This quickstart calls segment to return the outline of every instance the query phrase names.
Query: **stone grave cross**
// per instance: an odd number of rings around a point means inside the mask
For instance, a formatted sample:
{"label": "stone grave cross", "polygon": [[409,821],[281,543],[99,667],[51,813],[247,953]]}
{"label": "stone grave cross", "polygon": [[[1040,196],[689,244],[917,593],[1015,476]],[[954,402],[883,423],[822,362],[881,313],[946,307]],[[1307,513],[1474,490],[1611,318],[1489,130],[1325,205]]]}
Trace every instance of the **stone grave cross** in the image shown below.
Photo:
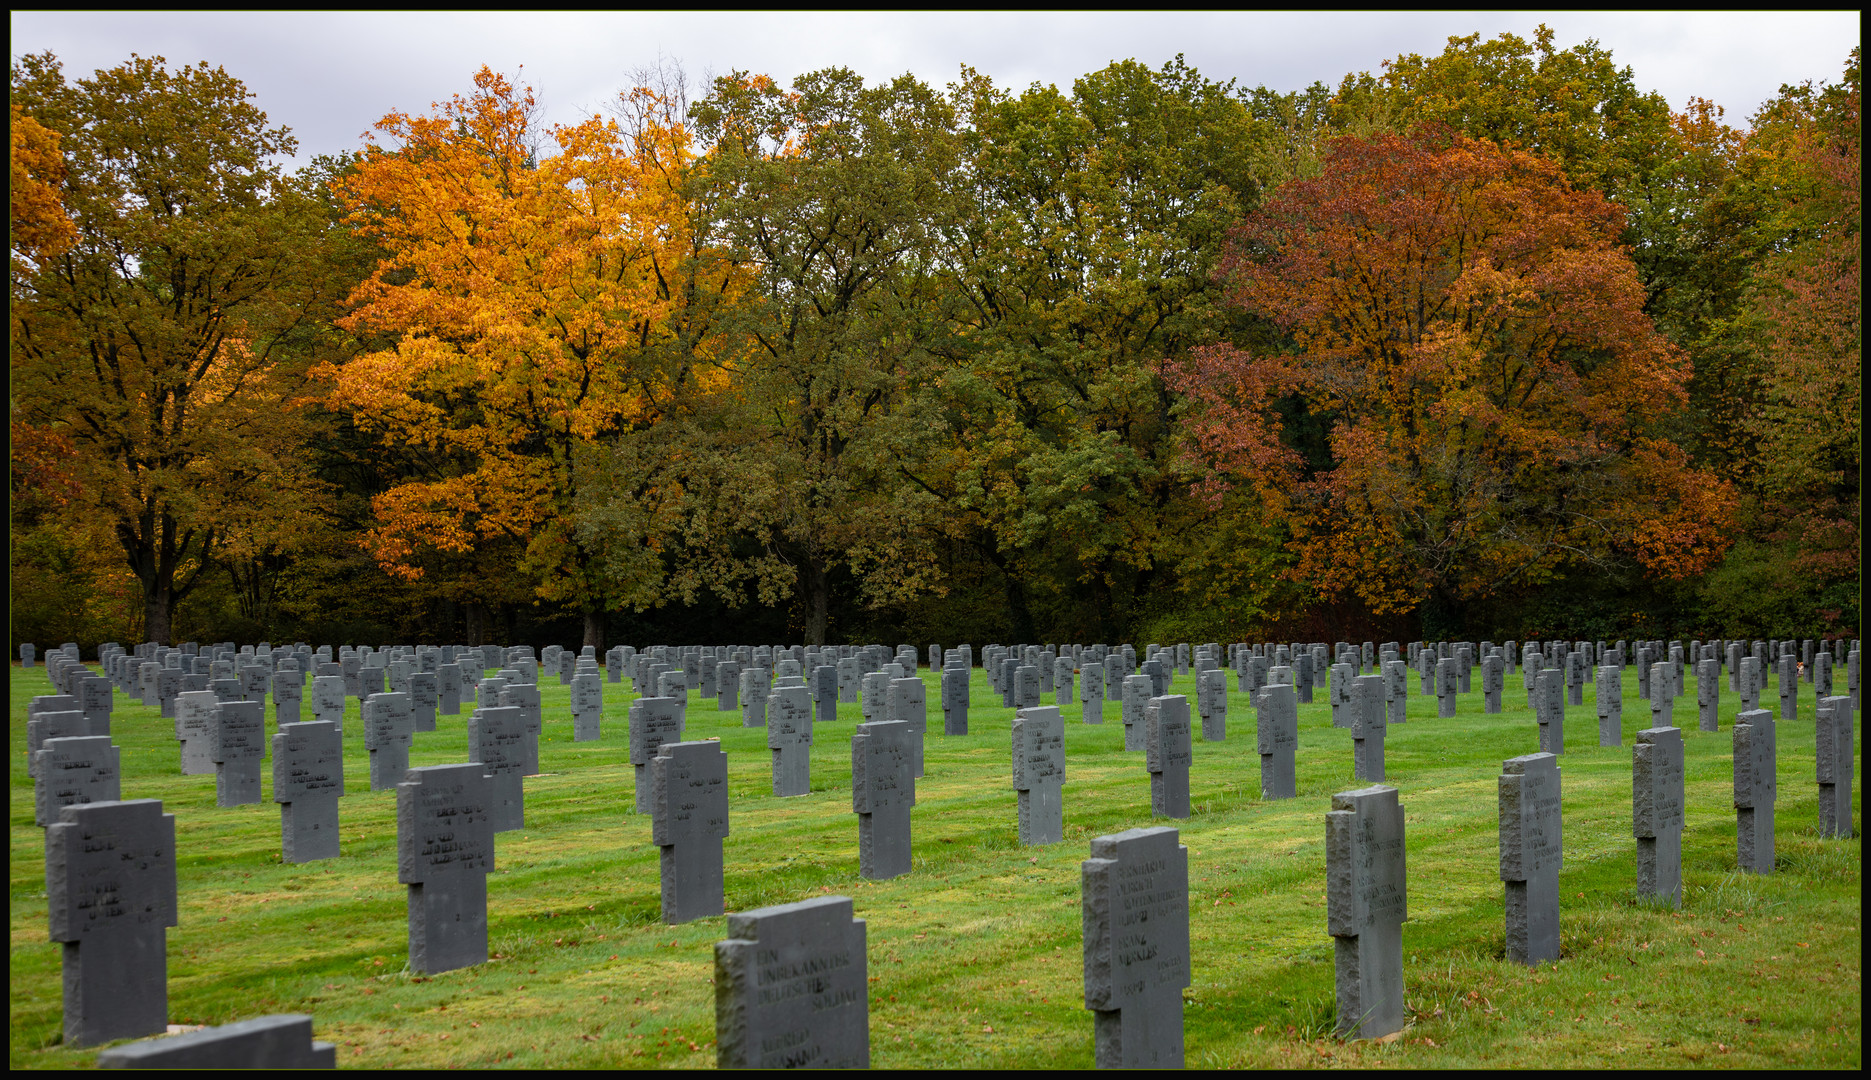
{"label": "stone grave cross", "polygon": [[272,737],[273,800],[280,805],[282,830],[282,862],[299,863],[336,857],[340,854],[338,803],[344,788],[342,737],[336,725],[326,720],[282,725]]}
{"label": "stone grave cross", "polygon": [[865,922],[852,918],[853,904],[847,896],[826,896],[727,915],[727,940],[716,942],[714,975],[718,1065],[723,1068],[869,1068],[868,989]]}
{"label": "stone grave cross", "polygon": [[1191,983],[1188,890],[1188,852],[1175,828],[1151,826],[1099,837],[1090,842],[1090,857],[1081,864],[1085,1007],[1093,1012],[1095,1061],[1099,1068],[1181,1068],[1184,1063],[1183,990]]}
{"label": "stone grave cross", "polygon": [[[1396,789],[1378,786],[1334,794],[1327,818],[1327,929],[1336,942],[1337,1029],[1341,1035],[1360,1039],[1377,1038],[1402,1029],[1404,1018],[1402,975],[1401,924],[1407,917],[1407,879],[1405,869],[1404,820]],[[1452,670],[1453,661],[1441,661],[1438,670]]]}
{"label": "stone grave cross", "polygon": [[484,963],[488,958],[487,875],[494,869],[494,835],[489,814],[493,786],[477,762],[409,769],[397,789],[398,831],[398,880],[408,886],[409,967],[419,974],[432,974]]}
{"label": "stone grave cross", "polygon": [[62,943],[64,1043],[74,1047],[165,1032],[167,1024],[166,928],[178,924],[174,815],[163,814],[161,801],[148,799],[65,806],[46,831],[46,882],[50,939]]}
{"label": "stone grave cross", "polygon": [[652,841],[660,850],[662,916],[665,923],[676,924],[723,913],[724,907],[723,841],[729,832],[726,756],[718,741],[663,742],[652,760]]}
{"label": "stone grave cross", "polygon": [[1026,845],[1042,845],[1063,840],[1062,787],[1065,766],[1063,718],[1058,707],[1038,707],[1019,711],[1012,723],[1012,758],[1013,786],[1017,792],[1018,831],[1020,842]]}
{"label": "stone grave cross", "polygon": [[1560,958],[1558,875],[1562,865],[1562,827],[1560,807],[1560,776],[1556,756],[1544,752],[1505,760],[1499,782],[1500,876],[1505,886],[1506,950],[1509,961],[1536,966],[1541,962]]}
{"label": "stone grave cross", "polygon": [[911,872],[910,812],[915,802],[915,779],[912,768],[911,732],[905,722],[881,721],[857,725],[853,737],[853,810],[859,817],[860,875],[872,879],[889,879]]}

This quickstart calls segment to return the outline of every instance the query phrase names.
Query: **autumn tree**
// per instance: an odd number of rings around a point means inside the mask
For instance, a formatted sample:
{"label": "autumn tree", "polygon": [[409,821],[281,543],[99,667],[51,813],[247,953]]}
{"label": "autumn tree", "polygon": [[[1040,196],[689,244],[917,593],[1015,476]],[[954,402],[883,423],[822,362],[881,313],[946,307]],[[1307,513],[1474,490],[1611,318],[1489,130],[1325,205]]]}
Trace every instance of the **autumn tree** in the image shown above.
{"label": "autumn tree", "polygon": [[1735,390],[1725,418],[1739,435],[1729,463],[1747,497],[1743,507],[1744,540],[1709,582],[1709,606],[1730,624],[1771,632],[1856,633],[1861,612],[1862,416],[1862,215],[1860,57],[1854,49],[1837,84],[1786,86],[1758,112],[1738,149],[1727,198],[1739,206],[1754,255],[1736,307],[1713,336],[1729,352]]}
{"label": "autumn tree", "polygon": [[[1633,560],[1653,574],[1676,579],[1702,571],[1721,556],[1732,498],[1726,486],[1693,466],[1657,426],[1683,407],[1687,364],[1643,314],[1644,294],[1629,257],[1617,244],[1623,215],[1601,195],[1568,184],[1553,161],[1442,131],[1334,142],[1317,179],[1292,182],[1240,226],[1226,267],[1234,304],[1272,320],[1287,335],[1283,348],[1248,350],[1222,344],[1202,349],[1172,379],[1202,406],[1189,427],[1195,452],[1215,473],[1205,486],[1211,499],[1238,485],[1252,490],[1267,512],[1290,523],[1297,576],[1327,597],[1353,595],[1380,615],[1426,608],[1425,619],[1458,620],[1463,603],[1547,580],[1569,567]],[[1324,435],[1310,446],[1293,436],[1310,423]]]}
{"label": "autumn tree", "polygon": [[695,195],[711,239],[754,272],[747,294],[723,319],[736,348],[727,361],[734,387],[714,425],[739,473],[721,480],[739,508],[731,526],[791,571],[785,590],[799,600],[805,641],[827,640],[835,575],[849,575],[861,604],[888,603],[938,587],[927,536],[933,501],[903,478],[899,464],[920,420],[903,413],[907,390],[929,358],[930,344],[949,331],[929,292],[942,224],[955,213],[948,175],[957,162],[953,109],[939,95],[908,75],[872,87],[846,68],[801,75],[788,89],[765,77],[737,73],[721,78],[689,112],[707,156]]}
{"label": "autumn tree", "polygon": [[945,422],[915,478],[944,499],[946,531],[998,573],[1014,639],[1035,640],[1055,632],[1110,639],[1127,631],[1140,605],[1210,531],[1187,528],[1173,395],[1158,373],[1162,362],[1221,338],[1230,326],[1213,273],[1228,231],[1259,199],[1253,168],[1267,136],[1227,85],[1206,78],[1178,58],[1158,69],[1125,60],[1076,80],[1069,94],[1049,85],[1010,95],[969,71],[953,91],[963,118],[967,156],[954,181],[970,206],[950,230],[944,280],[955,296],[957,332],[920,412]]}
{"label": "autumn tree", "polygon": [[[16,102],[11,105],[10,142],[10,254],[14,261],[40,259],[56,255],[76,241],[76,229],[64,207],[61,192],[66,173],[57,133],[41,125]],[[16,273],[27,269],[16,266]]]}
{"label": "autumn tree", "polygon": [[104,526],[142,587],[143,635],[167,643],[174,610],[220,559],[234,512],[277,520],[305,512],[312,487],[296,455],[306,436],[299,407],[306,355],[292,345],[294,333],[319,318],[326,277],[316,272],[327,225],[313,203],[270,159],[294,149],[286,129],[269,127],[240,80],[206,64],[170,70],[161,58],[141,58],[71,83],[50,53],[26,56],[13,67],[13,104],[57,136],[65,172],[58,191],[72,228],[65,238],[13,261],[10,323],[12,416],[15,426],[70,445],[69,473],[81,494],[65,509],[72,521]]}
{"label": "autumn tree", "polygon": [[375,524],[364,541],[385,571],[414,580],[440,556],[461,555],[505,543],[519,550],[519,571],[539,600],[565,604],[585,616],[585,643],[601,648],[605,610],[626,600],[599,569],[600,554],[578,531],[590,448],[634,426],[652,423],[669,388],[692,380],[695,354],[658,349],[685,288],[677,276],[689,245],[679,183],[689,141],[677,122],[650,123],[630,131],[604,118],[539,130],[532,92],[483,67],[473,94],[436,105],[429,116],[390,113],[376,126],[392,146],[370,148],[352,171],[334,181],[353,225],[386,252],[375,271],[356,291],[345,328],[392,343],[322,372],[331,382],[330,405],[349,412],[361,429],[414,456],[375,503]]}

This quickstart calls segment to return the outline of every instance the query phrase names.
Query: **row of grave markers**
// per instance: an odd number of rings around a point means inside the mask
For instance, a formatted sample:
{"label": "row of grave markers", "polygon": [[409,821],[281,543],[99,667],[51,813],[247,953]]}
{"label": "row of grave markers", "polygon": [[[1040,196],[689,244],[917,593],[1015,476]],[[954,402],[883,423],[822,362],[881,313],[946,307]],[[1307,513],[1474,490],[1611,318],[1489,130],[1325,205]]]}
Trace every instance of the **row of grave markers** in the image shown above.
{"label": "row of grave markers", "polygon": [[[416,970],[445,970],[449,959],[475,955],[473,948],[432,939],[446,936],[447,927],[475,921],[470,914],[478,909],[480,930],[479,957],[485,959],[485,871],[492,858],[492,827],[499,805],[488,770],[468,765],[432,767],[453,772],[428,778],[429,770],[409,770],[399,788],[399,875],[411,888],[411,958]],[[658,746],[651,786],[654,840],[664,849],[664,891],[666,916],[673,922],[720,912],[720,839],[726,835],[725,757],[716,743],[677,743]],[[908,810],[915,800],[909,724],[889,720],[861,725],[853,740],[853,775],[865,779],[854,785],[854,808],[860,815],[860,849],[872,855],[860,860],[866,877],[888,877],[908,870]],[[1635,754],[1634,803],[1640,853],[1640,891],[1680,896],[1681,733],[1671,728],[1641,732]],[[1046,843],[1062,834],[1057,785],[1063,777],[1063,721],[1058,709],[1022,709],[1015,720],[1015,786],[1020,792],[1020,832],[1025,843]],[[1771,868],[1772,736],[1771,714],[1745,716],[1736,726],[1736,806],[1743,823],[1740,842],[1743,866],[1758,867]],[[1187,752],[1189,725],[1188,702],[1180,696],[1158,695],[1145,704],[1146,728],[1151,734],[1152,809],[1160,816],[1188,816]],[[169,870],[166,917],[160,904],[143,904],[144,923],[174,926],[173,817],[160,814],[160,803],[141,799],[134,833],[139,830],[157,863],[168,848]],[[1844,830],[1849,833],[1851,699],[1836,696],[1821,707],[1822,759],[1827,736],[1846,753],[1843,777],[1829,776],[1823,762],[1820,771],[1822,786],[1829,782],[1844,795],[1825,801],[1833,808],[1836,834],[1837,807],[1844,807]],[[1507,849],[1508,814],[1503,794],[1503,880],[1508,882],[1509,951],[1514,950],[1516,910],[1528,912],[1534,926],[1544,925],[1530,900],[1514,901],[1514,881],[1531,882],[1540,876],[1523,865],[1510,877]],[[217,701],[216,708],[232,705],[233,741],[239,744],[246,716],[257,718],[258,703]],[[68,990],[76,985],[82,1017],[86,970],[75,948],[67,956],[77,967],[77,979],[67,979]],[[1264,728],[1266,702],[1285,702],[1289,684],[1274,682],[1260,695]],[[325,723],[285,725],[275,739],[276,789],[280,786],[278,740],[302,734],[284,728],[328,728]],[[424,837],[421,830],[424,809],[445,827]],[[1529,955],[1537,962],[1539,934],[1523,929]],[[1506,765],[1502,783],[1527,771],[1514,766],[1534,759],[1516,759]],[[50,891],[55,833],[48,831],[48,886]],[[91,756],[110,759],[109,773],[115,769],[114,751],[102,735],[105,753]],[[98,747],[41,747],[56,754]],[[792,689],[799,676],[788,673],[778,690]],[[1545,805],[1537,795],[1516,801],[1516,805]],[[484,844],[475,828],[483,820],[490,826]],[[518,713],[517,709],[492,707],[476,713]],[[65,817],[74,811],[61,810],[58,825],[78,823]],[[136,842],[107,846],[111,850],[136,848]],[[1372,691],[1358,697],[1365,702],[1379,700]],[[1523,777],[1516,783],[1537,785],[1541,769],[1532,781]],[[335,843],[335,812],[327,832]],[[1542,864],[1536,855],[1524,861],[1538,869]],[[707,796],[711,789],[720,795],[718,807]],[[283,813],[290,817],[291,801],[282,799]],[[1743,759],[1752,763],[1744,785]],[[1104,1046],[1104,1020],[1100,1019],[1100,1047]],[[340,768],[336,772],[337,791],[343,790]],[[1365,1015],[1368,1010],[1354,1008],[1349,1015]],[[711,860],[704,843],[714,841]],[[480,879],[478,891],[469,882],[470,877]],[[152,806],[158,819],[145,820]],[[50,742],[65,743],[73,739],[54,737]],[[1382,724],[1383,710],[1378,708],[1376,722]],[[1556,813],[1556,793],[1548,800]],[[335,735],[332,724],[321,736]],[[1674,784],[1675,802],[1666,797]],[[95,908],[85,917],[100,918]],[[1354,737],[1361,719],[1353,719]],[[704,841],[699,855],[694,841]],[[82,895],[99,890],[79,888]],[[1764,751],[1765,770],[1758,764]],[[76,739],[99,739],[87,734]],[[54,916],[55,935],[60,921]]]}

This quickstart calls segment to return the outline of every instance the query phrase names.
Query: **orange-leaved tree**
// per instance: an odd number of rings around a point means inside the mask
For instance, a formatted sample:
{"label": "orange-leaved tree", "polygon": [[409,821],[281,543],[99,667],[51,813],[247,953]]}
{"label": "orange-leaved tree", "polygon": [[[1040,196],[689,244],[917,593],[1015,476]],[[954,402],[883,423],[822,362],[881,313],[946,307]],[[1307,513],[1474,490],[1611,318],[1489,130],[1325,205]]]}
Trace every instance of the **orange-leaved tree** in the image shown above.
{"label": "orange-leaved tree", "polygon": [[1629,254],[1617,245],[1622,213],[1598,193],[1572,188],[1551,160],[1431,128],[1408,137],[1346,138],[1332,143],[1320,177],[1291,183],[1241,225],[1226,263],[1234,303],[1276,326],[1284,347],[1251,351],[1225,344],[1201,349],[1171,377],[1193,400],[1191,447],[1210,469],[1209,496],[1245,484],[1291,532],[1297,575],[1331,599],[1356,598],[1378,614],[1411,612],[1424,604],[1446,619],[1465,601],[1539,583],[1577,564],[1633,559],[1654,573],[1674,578],[1700,571],[1720,555],[1733,496],[1666,437],[1666,422],[1684,403],[1687,360],[1652,327]]}
{"label": "orange-leaved tree", "polygon": [[540,131],[532,92],[483,67],[474,94],[436,105],[429,117],[390,113],[376,127],[399,147],[374,147],[334,186],[351,211],[350,222],[387,252],[376,271],[356,292],[345,327],[362,336],[384,335],[394,343],[327,370],[332,404],[421,461],[375,499],[376,526],[363,541],[385,570],[410,579],[422,575],[425,558],[509,540],[522,548],[521,568],[542,600],[567,604],[585,613],[585,643],[601,646],[602,614],[619,599],[578,536],[581,481],[598,440],[653,420],[671,388],[694,376],[658,349],[680,297],[689,232],[679,184],[690,154],[688,137],[668,110],[647,109],[631,131],[601,118]]}

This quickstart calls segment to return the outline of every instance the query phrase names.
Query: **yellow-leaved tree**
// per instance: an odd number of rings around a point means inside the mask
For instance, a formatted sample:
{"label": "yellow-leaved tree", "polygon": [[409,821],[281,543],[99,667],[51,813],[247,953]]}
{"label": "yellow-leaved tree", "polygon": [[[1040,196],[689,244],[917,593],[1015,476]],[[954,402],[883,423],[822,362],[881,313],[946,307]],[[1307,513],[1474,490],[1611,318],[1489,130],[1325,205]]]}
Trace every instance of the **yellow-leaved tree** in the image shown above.
{"label": "yellow-leaved tree", "polygon": [[[353,225],[386,252],[375,273],[356,290],[346,329],[391,343],[323,371],[332,384],[330,403],[419,465],[393,478],[374,502],[376,523],[362,541],[387,571],[413,580],[440,557],[506,544],[521,553],[518,567],[540,600],[568,605],[585,614],[585,643],[602,648],[603,615],[657,575],[649,565],[633,583],[600,566],[591,531],[577,528],[600,441],[653,422],[673,394],[695,383],[692,348],[672,347],[693,261],[681,185],[690,158],[689,139],[670,109],[650,99],[629,128],[601,118],[541,131],[533,92],[483,67],[474,94],[435,105],[430,116],[387,115],[376,127],[397,145],[369,148],[353,171],[334,182]],[[637,543],[654,556],[653,536]]]}

